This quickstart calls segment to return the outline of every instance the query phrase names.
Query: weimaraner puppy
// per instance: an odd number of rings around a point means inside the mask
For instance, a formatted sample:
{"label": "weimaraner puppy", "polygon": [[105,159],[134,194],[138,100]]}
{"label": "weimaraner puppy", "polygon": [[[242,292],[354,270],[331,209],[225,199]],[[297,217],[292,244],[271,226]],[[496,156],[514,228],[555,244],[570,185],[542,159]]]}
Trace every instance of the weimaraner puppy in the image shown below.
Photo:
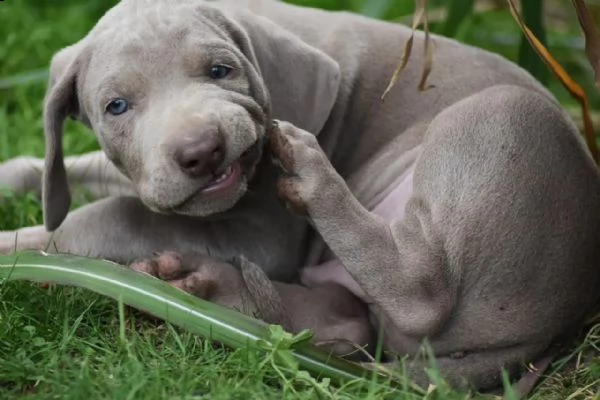
{"label": "weimaraner puppy", "polygon": [[[0,252],[21,248],[49,249],[129,263],[140,258],[132,267],[158,276],[187,291],[295,329],[310,325],[321,339],[339,337],[372,345],[369,331],[359,326],[370,323],[381,334],[386,353],[409,356],[408,372],[418,383],[428,381],[423,362],[415,358],[425,342],[431,346],[444,377],[452,384],[489,388],[499,386],[502,368],[514,374],[545,351],[554,340],[573,332],[600,301],[600,175],[573,123],[550,94],[525,71],[498,56],[435,35],[434,88],[423,92],[416,89],[422,66],[423,34],[416,35],[413,56],[397,85],[382,102],[380,98],[398,61],[399,48],[411,33],[408,28],[346,13],[333,13],[271,1],[124,0],[106,14],[85,38],[54,56],[45,107],[46,161],[19,158],[0,166],[0,180],[24,190],[38,190],[35,169],[43,169],[43,198],[45,225],[0,234]],[[94,129],[103,151],[64,161],[61,146],[62,124],[70,116]],[[69,213],[69,183],[82,183],[103,199]],[[243,256],[236,269],[227,260]],[[335,329],[350,322],[354,328]]]}

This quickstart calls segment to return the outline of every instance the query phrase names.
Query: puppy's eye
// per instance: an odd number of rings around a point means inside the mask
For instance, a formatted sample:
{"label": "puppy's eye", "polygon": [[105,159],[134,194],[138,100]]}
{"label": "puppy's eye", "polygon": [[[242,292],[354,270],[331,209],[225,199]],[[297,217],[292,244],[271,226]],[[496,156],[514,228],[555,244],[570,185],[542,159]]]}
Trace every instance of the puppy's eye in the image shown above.
{"label": "puppy's eye", "polygon": [[224,65],[213,65],[210,69],[209,76],[213,79],[222,79],[226,77],[231,72],[232,68],[228,66]]}
{"label": "puppy's eye", "polygon": [[115,99],[108,104],[106,108],[106,111],[111,114],[115,116],[125,113],[129,108],[129,105],[126,99]]}

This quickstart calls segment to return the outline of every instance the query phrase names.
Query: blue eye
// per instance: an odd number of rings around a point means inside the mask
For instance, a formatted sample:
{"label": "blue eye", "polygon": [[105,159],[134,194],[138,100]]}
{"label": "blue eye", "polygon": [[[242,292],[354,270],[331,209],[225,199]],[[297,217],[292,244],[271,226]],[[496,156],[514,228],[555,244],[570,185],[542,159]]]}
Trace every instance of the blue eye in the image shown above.
{"label": "blue eye", "polygon": [[107,104],[106,111],[115,116],[125,113],[128,110],[129,106],[127,101],[123,99],[118,99],[111,101],[108,105]]}
{"label": "blue eye", "polygon": [[232,68],[224,65],[215,65],[210,68],[210,72],[209,74],[212,79],[222,79],[224,78],[231,72]]}

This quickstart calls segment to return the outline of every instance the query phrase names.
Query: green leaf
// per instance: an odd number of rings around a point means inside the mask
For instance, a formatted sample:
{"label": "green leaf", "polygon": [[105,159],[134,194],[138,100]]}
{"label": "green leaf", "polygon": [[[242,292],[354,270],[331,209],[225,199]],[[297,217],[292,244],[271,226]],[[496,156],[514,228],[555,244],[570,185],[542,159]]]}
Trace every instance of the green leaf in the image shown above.
{"label": "green leaf", "polygon": [[520,400],[520,399],[511,383],[508,372],[507,371],[503,369],[502,372],[502,381],[504,392],[504,399],[507,400]]}
{"label": "green leaf", "polygon": [[[0,256],[0,298],[4,289],[3,280],[23,280],[77,286],[85,288],[120,301],[211,340],[215,340],[229,347],[238,348],[246,347],[265,351],[265,347],[283,352],[280,358],[287,365],[297,363],[301,368],[341,383],[371,377],[383,384],[395,383],[389,376],[381,372],[375,372],[331,355],[308,342],[309,334],[304,331],[296,335],[287,334],[260,321],[190,295],[156,278],[138,273],[111,262],[69,255],[53,255],[37,252],[23,252],[8,256]],[[283,343],[282,349],[277,348]]]}
{"label": "green leaf", "polygon": [[455,37],[459,29],[468,16],[472,15],[473,12],[474,0],[452,0],[448,6],[448,14],[441,32],[444,36],[451,37]]}
{"label": "green leaf", "polygon": [[[547,86],[549,79],[549,70],[543,61],[529,43],[523,34],[521,37],[518,59],[519,64],[526,69],[543,84]],[[543,0],[530,0],[521,2],[521,14],[526,25],[543,45],[547,47],[546,33],[543,20],[543,16],[544,4]]]}

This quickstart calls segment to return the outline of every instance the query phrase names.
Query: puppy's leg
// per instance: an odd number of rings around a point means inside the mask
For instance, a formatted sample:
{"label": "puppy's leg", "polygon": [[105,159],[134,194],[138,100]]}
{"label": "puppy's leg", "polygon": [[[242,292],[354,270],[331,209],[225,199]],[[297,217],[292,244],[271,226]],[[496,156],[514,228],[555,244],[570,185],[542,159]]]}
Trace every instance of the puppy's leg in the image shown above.
{"label": "puppy's leg", "polygon": [[281,325],[286,331],[297,332],[303,329],[312,329],[315,343],[339,355],[354,353],[359,356],[363,354],[356,349],[368,347],[373,338],[366,306],[340,285],[330,284],[314,288],[271,281],[261,268],[243,258],[238,258],[235,262],[237,267],[214,258],[196,253],[185,253],[165,252],[150,260],[144,260],[133,263],[130,267],[137,271],[147,273],[164,280],[181,289],[206,300],[260,319],[268,323]]}
{"label": "puppy's leg", "polygon": [[0,231],[0,254],[9,254],[15,251],[24,249],[33,250],[46,250],[49,245],[51,236],[43,226],[34,226],[20,229],[16,231]]}
{"label": "puppy's leg", "polygon": [[389,317],[400,331],[408,335],[422,336],[435,331],[445,320],[453,306],[453,299],[439,250],[434,249],[425,241],[421,232],[408,238],[415,242],[409,258],[402,258],[396,237],[389,223],[364,208],[350,191],[342,177],[338,175],[320,148],[315,136],[282,121],[271,137],[273,151],[280,161],[286,175],[278,181],[278,191],[294,213],[308,216],[327,244],[339,259],[364,292],[366,299],[382,309],[383,314]]}
{"label": "puppy's leg", "polygon": [[33,192],[39,195],[41,192],[41,179],[43,164],[43,160],[32,157],[17,157],[0,163],[0,189],[9,189],[18,195],[22,195],[29,192]]}
{"label": "puppy's leg", "polygon": [[[463,379],[484,384],[503,367],[513,370],[524,360],[529,361],[560,334],[574,328],[598,301],[600,247],[597,242],[600,227],[600,177],[574,126],[556,104],[536,93],[514,86],[497,86],[472,96],[446,109],[429,126],[423,152],[415,165],[412,196],[407,205],[403,218],[386,221],[365,209],[356,199],[320,149],[314,136],[285,123],[281,124],[281,133],[272,135],[273,148],[288,175],[279,182],[280,192],[294,210],[307,215],[328,245],[362,289],[383,329],[387,347],[394,352],[415,354],[422,339],[428,338],[437,357],[446,357],[443,374],[452,381]],[[481,358],[481,370],[463,369],[449,355],[462,353]],[[501,353],[508,347],[518,351]]]}
{"label": "puppy's leg", "polygon": [[[97,198],[113,196],[135,196],[136,192],[130,181],[107,159],[102,151],[97,151],[81,155],[66,157],[65,162],[69,184],[73,186],[80,186]],[[0,164],[0,186],[11,189],[18,194],[23,194],[28,192],[41,193],[41,178],[44,166],[44,160],[32,157],[18,157]]]}
{"label": "puppy's leg", "polygon": [[[153,227],[155,217],[141,205],[137,199],[124,197],[112,197],[86,205],[70,213],[60,227],[55,232],[48,232],[44,226],[25,227],[17,230],[0,232],[0,254],[8,254],[14,251],[25,250],[42,250],[52,252],[68,253],[84,256],[104,258],[119,262],[128,262],[135,258],[147,255],[161,248],[152,248],[159,240]],[[172,223],[165,221],[170,226],[174,228]]]}
{"label": "puppy's leg", "polygon": [[228,259],[238,254],[245,254],[259,261],[269,276],[278,279],[292,279],[296,273],[296,266],[292,263],[282,266],[282,261],[294,251],[288,238],[277,235],[278,227],[269,210],[256,209],[254,214],[248,214],[247,218],[238,217],[231,220],[201,221],[197,219],[183,216],[157,214],[147,209],[138,198],[128,197],[110,197],[84,206],[70,213],[58,229],[50,234],[42,226],[21,229],[13,232],[1,232],[0,237],[0,253],[10,253],[15,250],[44,250],[107,259],[126,265],[136,259],[148,257],[158,251],[173,249],[184,252],[195,251]]}

